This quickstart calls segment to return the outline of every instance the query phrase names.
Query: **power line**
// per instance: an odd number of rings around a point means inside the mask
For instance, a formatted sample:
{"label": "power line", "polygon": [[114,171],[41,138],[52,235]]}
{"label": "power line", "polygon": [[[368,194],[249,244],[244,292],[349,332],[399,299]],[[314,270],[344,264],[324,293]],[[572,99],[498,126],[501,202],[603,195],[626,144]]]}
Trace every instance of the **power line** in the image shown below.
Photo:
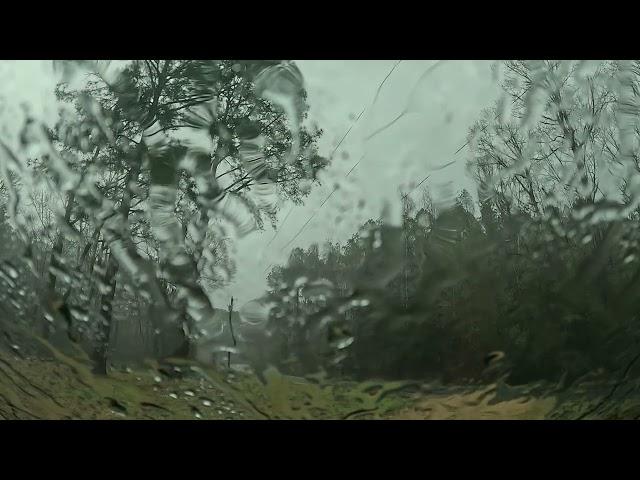
{"label": "power line", "polygon": [[[337,187],[331,191],[318,208],[298,231],[291,240],[289,240],[285,246],[281,248],[280,252],[289,245],[300,235],[305,228],[336,191]],[[365,112],[368,107],[365,107],[354,121],[338,143],[334,148],[329,158],[331,160],[341,145]],[[372,102],[371,106],[375,105],[379,95],[385,83],[402,61],[403,60],[398,60],[393,66],[377,88],[376,93]],[[290,210],[280,227],[270,241],[267,247],[273,242],[281,230],[284,223],[293,209],[293,204]],[[345,179],[353,171],[364,157],[358,160],[346,174]],[[265,272],[274,264],[269,264],[264,270]]]}
{"label": "power line", "polygon": [[[366,106],[356,118],[354,121],[334,148],[332,152],[329,157],[329,160],[333,159],[333,157],[338,149],[365,112],[367,108]],[[375,103],[384,84],[389,77],[397,67],[403,60],[398,60],[381,83],[378,88],[375,95],[372,105]],[[272,238],[267,245],[267,248],[273,242],[281,230],[283,226],[293,209],[294,205],[292,205],[289,212]],[[347,177],[355,167],[359,161],[358,161],[347,174]],[[328,199],[324,199],[323,206],[326,201]],[[334,193],[332,192],[330,196]]]}
{"label": "power line", "polygon": [[422,179],[410,192],[407,193],[411,193],[426,181],[432,175],[428,175]]}
{"label": "power line", "polygon": [[[298,231],[293,238],[288,241],[286,245],[282,247],[280,251],[284,250],[290,244],[301,234],[304,229],[315,216],[318,212],[327,202],[338,189],[337,185],[323,201],[318,208],[312,214],[302,227]],[[346,179],[349,175],[357,166],[361,162],[364,157],[364,154],[350,169],[345,176]],[[273,264],[273,262],[264,269],[265,273]]]}
{"label": "power line", "polygon": [[391,69],[387,75],[383,80],[379,86],[377,90],[371,106],[375,105],[376,102],[384,84],[398,66],[402,61],[403,60],[398,60],[394,66]]}
{"label": "power line", "polygon": [[376,130],[372,133],[367,136],[366,139],[367,141],[380,133],[390,127],[403,117],[409,112],[410,105],[410,101],[413,94],[422,80],[423,80],[439,66],[445,61],[440,60],[425,70],[425,71],[419,78],[414,88],[411,92],[409,100],[408,99],[407,104],[401,113],[395,118],[386,124]]}
{"label": "power line", "polygon": [[[324,200],[321,204],[312,214],[305,223],[291,239],[282,247],[280,251],[284,250],[287,247],[297,238],[320,210],[327,202],[338,189],[340,187],[336,186],[329,194]],[[356,167],[364,157],[364,155],[361,159],[356,162],[345,176],[346,179],[349,175]]]}
{"label": "power line", "polygon": [[[458,148],[454,154],[454,156],[456,155],[466,147],[470,144],[470,137]],[[408,192],[409,193],[413,192],[417,188],[426,180],[431,176],[428,175],[420,181],[413,189]],[[443,169],[456,162],[458,159],[454,159],[443,166],[438,169]],[[501,117],[499,112],[494,116],[494,121]],[[519,100],[522,95],[521,95],[512,102],[513,103]]]}
{"label": "power line", "polygon": [[[291,239],[281,249],[281,251],[291,244],[302,232],[310,222],[336,191],[338,187],[335,187],[324,200],[317,210],[316,209],[305,223]],[[402,61],[403,60],[398,60],[393,66],[377,88],[376,93],[372,102],[371,106],[374,106],[377,100],[382,88],[388,79]],[[351,130],[367,109],[367,107],[365,107],[336,147],[332,153],[333,156],[342,142],[344,140]],[[345,176],[345,179],[352,172],[364,157],[364,154],[352,167]]]}
{"label": "power line", "polygon": [[335,147],[329,157],[329,160],[332,160],[334,155],[340,146],[349,134],[352,129],[355,125],[360,119],[364,113],[366,109],[366,107],[365,107],[351,125],[346,132],[342,138]]}
{"label": "power line", "polygon": [[265,248],[268,248],[275,239],[280,231],[282,227],[292,212],[293,210],[294,204],[292,204],[289,210],[289,211],[281,223],[279,228],[276,228],[276,231],[274,235],[268,243]]}
{"label": "power line", "polygon": [[[351,125],[336,146],[332,152],[329,157],[330,161],[332,159],[337,150],[346,138],[352,129],[355,125],[360,119],[364,113],[367,107],[365,107]],[[291,205],[289,211],[283,221],[277,229],[274,235],[265,248],[268,248],[282,230],[284,224],[292,212],[295,205]],[[351,169],[347,174],[347,177],[355,167],[360,162],[358,161]],[[328,198],[323,201],[322,206],[334,192],[331,192]],[[264,271],[266,272],[273,264],[271,264],[266,267]],[[394,67],[394,70],[397,65],[397,63]],[[388,78],[388,76],[384,79]]]}
{"label": "power line", "polygon": [[[464,144],[460,147],[458,149],[455,153],[454,155],[458,154],[465,147],[470,144],[470,139],[467,139]],[[528,91],[526,89],[523,93],[518,96],[512,101],[512,105],[514,105],[517,101],[521,100],[522,96]],[[493,120],[498,120],[501,115],[502,114],[498,111],[495,116]]]}
{"label": "power line", "polygon": [[[302,232],[315,216],[318,212],[337,190],[337,186],[330,193],[316,210],[312,214],[289,242],[282,247],[281,251],[291,244]],[[408,104],[403,111],[395,118],[366,137],[366,141],[390,127],[407,114],[409,106]],[[380,92],[384,84],[393,72],[402,61],[400,59],[391,69],[379,86],[377,90],[371,106],[375,105]],[[444,62],[443,60],[439,60],[425,71],[418,80],[418,84]],[[348,135],[353,127],[367,109],[366,106],[357,118],[334,149],[330,159]],[[425,181],[431,177],[431,173],[422,179],[417,185],[404,195],[407,196],[421,186]],[[453,156],[455,156],[470,143],[470,139],[467,139],[464,144],[457,149]],[[349,171],[345,177],[351,173],[364,157],[364,155]],[[445,168],[457,161],[455,158],[440,168]],[[494,120],[498,119],[501,114],[497,113]],[[513,101],[514,104],[522,95]],[[265,271],[273,265],[274,264],[270,264]]]}

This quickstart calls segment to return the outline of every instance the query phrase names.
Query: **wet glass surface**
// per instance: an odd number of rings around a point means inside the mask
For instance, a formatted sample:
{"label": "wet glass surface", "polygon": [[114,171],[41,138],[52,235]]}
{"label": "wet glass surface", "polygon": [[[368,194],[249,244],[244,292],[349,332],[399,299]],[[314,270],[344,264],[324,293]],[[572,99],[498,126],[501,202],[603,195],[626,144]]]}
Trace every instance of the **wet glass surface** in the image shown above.
{"label": "wet glass surface", "polygon": [[634,419],[640,417],[639,377],[640,199],[640,63],[636,61],[321,61],[142,60],[136,61],[0,61],[0,419]]}

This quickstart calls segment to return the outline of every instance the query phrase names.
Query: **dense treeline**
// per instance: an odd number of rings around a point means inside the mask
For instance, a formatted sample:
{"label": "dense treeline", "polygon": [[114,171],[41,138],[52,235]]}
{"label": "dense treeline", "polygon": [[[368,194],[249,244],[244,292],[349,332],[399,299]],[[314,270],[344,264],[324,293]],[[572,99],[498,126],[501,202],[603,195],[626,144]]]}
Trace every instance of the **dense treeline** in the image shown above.
{"label": "dense treeline", "polygon": [[[446,380],[481,379],[485,355],[498,349],[507,353],[512,366],[511,381],[522,382],[540,379],[557,380],[566,373],[570,380],[600,368],[617,369],[625,357],[620,355],[633,345],[636,303],[626,292],[638,287],[633,281],[637,268],[617,243],[625,236],[632,242],[636,228],[632,221],[621,222],[607,231],[589,229],[583,232],[574,231],[572,240],[556,232],[550,222],[513,217],[509,223],[499,221],[486,205],[478,219],[464,206],[464,193],[451,208],[439,213],[423,208],[405,218],[401,241],[389,247],[399,262],[393,279],[383,288],[369,287],[369,273],[384,274],[373,259],[375,248],[369,240],[385,228],[372,221],[344,245],[327,245],[322,252],[317,246],[293,250],[288,266],[275,268],[269,276],[273,296],[282,312],[305,319],[328,313],[327,303],[354,306],[340,315],[354,341],[344,349],[346,356],[340,364],[341,373],[361,377],[442,377]],[[309,359],[313,328],[300,327],[299,337],[290,343],[290,353],[297,357],[291,368],[311,371],[325,364],[322,354]],[[316,294],[322,279],[337,288],[325,288],[327,301]],[[273,318],[274,325],[283,318]]]}
{"label": "dense treeline", "polygon": [[[346,375],[362,377],[442,377],[446,380],[482,379],[485,354],[497,350],[505,351],[512,383],[543,379],[571,381],[600,369],[608,372],[626,367],[633,357],[638,333],[638,293],[640,274],[638,251],[638,164],[640,67],[638,62],[535,62],[511,61],[501,64],[504,96],[494,108],[488,109],[470,132],[468,166],[477,183],[477,201],[465,190],[453,202],[424,195],[419,202],[406,195],[402,227],[394,229],[372,220],[345,244],[294,250],[286,267],[275,267],[269,276],[272,297],[278,306],[272,319],[274,328],[284,323],[284,312],[302,317],[297,337],[287,340],[288,355],[302,360],[288,364],[294,369],[311,371],[326,364]],[[324,341],[316,320],[331,315],[349,340],[333,346],[343,353],[337,360],[331,348],[319,347],[311,354],[313,341]],[[387,275],[392,279],[383,285],[372,285],[370,279]],[[314,287],[327,280],[326,295],[314,295]]]}

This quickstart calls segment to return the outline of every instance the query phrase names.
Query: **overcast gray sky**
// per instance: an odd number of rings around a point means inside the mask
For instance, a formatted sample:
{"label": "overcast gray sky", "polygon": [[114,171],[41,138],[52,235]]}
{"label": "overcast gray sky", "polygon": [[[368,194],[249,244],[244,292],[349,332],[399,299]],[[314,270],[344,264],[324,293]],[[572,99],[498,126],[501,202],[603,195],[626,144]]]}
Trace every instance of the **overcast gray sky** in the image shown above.
{"label": "overcast gray sky", "polygon": [[[219,307],[224,306],[232,294],[240,305],[263,294],[269,265],[286,262],[291,248],[328,240],[343,241],[350,237],[365,220],[378,217],[385,202],[392,206],[390,220],[396,220],[400,205],[398,187],[408,188],[430,174],[426,184],[435,192],[447,185],[452,193],[472,185],[465,173],[465,150],[454,157],[455,152],[465,141],[468,129],[483,108],[490,105],[496,98],[497,88],[491,76],[491,61],[402,61],[384,83],[374,105],[373,100],[380,85],[398,61],[394,60],[367,61],[351,60],[329,61],[299,60],[298,64],[305,78],[310,108],[310,122],[314,122],[326,132],[320,142],[320,153],[328,157],[349,128],[353,128],[334,156],[331,166],[321,175],[322,185],[315,187],[302,206],[281,205],[277,233],[268,224],[263,231],[253,232],[236,243],[237,274],[233,282],[215,295]],[[0,66],[0,134],[10,147],[16,142],[24,114],[21,105],[27,105],[32,114],[48,122],[54,122],[57,114],[52,95],[56,80],[50,61],[1,61]],[[337,184],[339,188],[297,238],[291,240]],[[399,116],[397,121],[373,137],[368,137]],[[359,159],[359,163],[348,178],[344,177]],[[365,112],[357,123],[353,120],[366,107]],[[447,168],[437,168],[454,160]],[[364,208],[357,208],[362,199]]]}
{"label": "overcast gray sky", "polygon": [[[473,186],[465,171],[465,151],[453,155],[465,141],[468,129],[483,109],[495,101],[498,91],[491,76],[491,61],[402,61],[385,82],[374,105],[372,103],[379,86],[397,62],[393,60],[366,61],[354,60],[327,61],[299,60],[298,64],[305,78],[310,108],[310,120],[317,123],[325,132],[320,144],[320,153],[328,157],[352,124],[352,129],[333,157],[333,163],[321,177],[323,184],[315,187],[302,206],[283,205],[279,214],[278,233],[267,224],[264,231],[254,232],[240,240],[236,246],[237,275],[232,283],[217,295],[218,301],[224,304],[231,294],[240,300],[240,304],[263,294],[266,284],[267,267],[272,264],[285,263],[292,248],[307,247],[315,242],[347,240],[367,218],[378,217],[386,200],[399,213],[398,187],[408,187],[431,175],[425,184],[436,192],[447,186],[453,192]],[[404,112],[403,116],[387,129],[367,140],[369,136]],[[317,209],[317,214],[294,241],[287,245]],[[325,205],[318,209],[337,182],[340,187]],[[357,123],[353,120],[364,108],[368,108]],[[360,162],[347,179],[346,174],[360,158]],[[366,201],[361,211],[357,206],[360,199]],[[437,169],[454,160],[449,167]]]}

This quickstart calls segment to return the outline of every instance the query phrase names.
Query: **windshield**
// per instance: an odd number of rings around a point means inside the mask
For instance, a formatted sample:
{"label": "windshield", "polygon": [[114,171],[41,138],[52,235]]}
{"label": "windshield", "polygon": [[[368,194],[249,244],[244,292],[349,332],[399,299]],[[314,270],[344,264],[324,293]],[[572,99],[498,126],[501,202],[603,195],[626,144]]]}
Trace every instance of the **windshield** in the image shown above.
{"label": "windshield", "polygon": [[0,419],[628,419],[640,417],[638,291],[640,284],[639,62],[635,61],[497,61],[163,60],[103,61],[1,61],[0,69]]}

